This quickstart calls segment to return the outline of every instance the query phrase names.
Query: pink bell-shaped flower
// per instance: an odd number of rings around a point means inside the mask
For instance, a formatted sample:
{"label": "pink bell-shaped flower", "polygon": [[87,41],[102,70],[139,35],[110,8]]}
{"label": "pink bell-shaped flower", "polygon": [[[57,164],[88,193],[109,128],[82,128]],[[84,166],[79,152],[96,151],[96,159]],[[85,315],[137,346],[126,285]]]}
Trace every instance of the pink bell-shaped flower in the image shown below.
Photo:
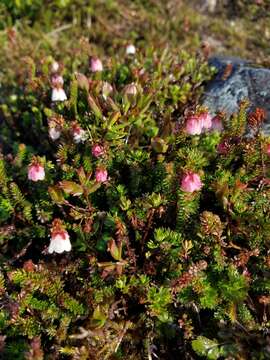
{"label": "pink bell-shaped flower", "polygon": [[207,130],[211,128],[212,124],[212,117],[208,112],[204,112],[198,115],[199,119],[199,120],[201,123],[201,125],[202,129],[206,129]]}
{"label": "pink bell-shaped flower", "polygon": [[201,181],[200,177],[197,173],[189,172],[183,176],[181,183],[181,189],[186,192],[192,192],[200,190],[203,185]]}
{"label": "pink bell-shaped flower", "polygon": [[92,72],[99,72],[103,71],[103,65],[100,59],[96,57],[92,57],[90,63],[90,67]]}
{"label": "pink bell-shaped flower", "polygon": [[98,144],[94,144],[92,148],[92,155],[97,158],[101,157],[104,153],[104,149],[103,146],[102,146]]}
{"label": "pink bell-shaped flower", "polygon": [[95,173],[95,178],[97,182],[106,182],[108,177],[108,173],[106,169],[102,168],[98,168]]}
{"label": "pink bell-shaped flower", "polygon": [[37,160],[35,160],[29,165],[28,170],[28,179],[35,182],[44,180],[45,178],[45,172],[44,167],[40,164],[39,164]]}
{"label": "pink bell-shaped flower", "polygon": [[211,130],[214,131],[220,132],[224,130],[222,121],[219,116],[215,116],[212,120],[212,123]]}
{"label": "pink bell-shaped flower", "polygon": [[188,134],[191,135],[198,135],[202,133],[202,123],[199,118],[198,116],[194,115],[192,116],[190,116],[187,120],[185,129]]}
{"label": "pink bell-shaped flower", "polygon": [[132,83],[127,85],[126,85],[124,89],[124,94],[128,96],[135,96],[137,94],[138,90],[136,84]]}

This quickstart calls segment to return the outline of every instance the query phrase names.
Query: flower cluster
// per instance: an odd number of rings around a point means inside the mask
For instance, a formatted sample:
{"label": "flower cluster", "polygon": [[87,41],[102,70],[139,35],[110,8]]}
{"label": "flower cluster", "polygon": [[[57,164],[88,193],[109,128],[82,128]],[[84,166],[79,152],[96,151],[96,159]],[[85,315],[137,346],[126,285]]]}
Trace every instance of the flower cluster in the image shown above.
{"label": "flower cluster", "polygon": [[206,131],[217,131],[219,132],[223,130],[223,127],[222,122],[219,116],[212,117],[208,112],[203,112],[198,114],[189,116],[186,122],[186,132],[191,135],[199,135]]}

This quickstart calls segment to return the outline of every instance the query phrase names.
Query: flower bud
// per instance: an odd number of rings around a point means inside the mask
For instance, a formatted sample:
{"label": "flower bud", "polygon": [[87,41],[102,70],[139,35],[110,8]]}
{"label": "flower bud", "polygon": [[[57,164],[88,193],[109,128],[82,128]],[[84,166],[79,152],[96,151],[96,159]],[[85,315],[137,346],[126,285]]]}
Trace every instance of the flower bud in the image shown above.
{"label": "flower bud", "polygon": [[94,146],[93,144],[92,151],[92,155],[97,158],[100,157],[104,154],[104,149],[101,145],[97,144],[95,144]]}
{"label": "flower bud", "polygon": [[96,57],[92,57],[90,63],[90,67],[92,72],[99,72],[103,71],[103,67],[102,63],[100,59]]}
{"label": "flower bud", "polygon": [[231,145],[229,139],[225,139],[219,143],[217,147],[217,152],[222,155],[224,155],[228,154],[231,148]]}
{"label": "flower bud", "polygon": [[108,177],[108,174],[106,169],[102,168],[98,168],[95,173],[95,178],[97,182],[106,182]]}
{"label": "flower bud", "polygon": [[59,69],[59,67],[60,67],[58,62],[54,61],[51,65],[51,72],[53,73],[57,73]]}
{"label": "flower bud", "polygon": [[136,95],[138,90],[137,91],[137,87],[134,83],[130,83],[132,84],[127,84],[129,85],[125,86],[124,90],[124,94],[128,96],[134,96]]}
{"label": "flower bud", "polygon": [[102,89],[102,95],[105,100],[106,100],[108,96],[112,93],[113,89],[110,83],[106,82],[103,82]]}
{"label": "flower bud", "polygon": [[53,88],[62,88],[64,84],[64,80],[62,76],[58,75],[53,75],[51,79],[51,83]]}
{"label": "flower bud", "polygon": [[214,131],[220,132],[224,130],[222,121],[219,116],[215,116],[212,120],[212,123],[211,130]]}

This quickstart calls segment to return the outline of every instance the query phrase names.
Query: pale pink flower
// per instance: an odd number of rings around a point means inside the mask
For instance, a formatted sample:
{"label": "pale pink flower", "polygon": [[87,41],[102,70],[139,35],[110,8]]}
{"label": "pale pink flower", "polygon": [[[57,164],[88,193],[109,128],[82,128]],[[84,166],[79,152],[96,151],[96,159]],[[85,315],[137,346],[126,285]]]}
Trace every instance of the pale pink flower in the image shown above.
{"label": "pale pink flower", "polygon": [[181,189],[186,192],[192,192],[200,190],[203,185],[201,181],[200,177],[197,173],[189,172],[183,176],[181,183]]}
{"label": "pale pink flower", "polygon": [[110,83],[109,83],[105,81],[104,83],[103,81],[102,90],[102,95],[105,100],[106,100],[108,96],[112,93],[113,89]]}
{"label": "pale pink flower", "polygon": [[133,83],[129,84],[124,88],[124,94],[127,95],[135,96],[136,95],[138,90],[137,91],[137,86]]}
{"label": "pale pink flower", "polygon": [[133,44],[129,44],[126,48],[126,54],[129,55],[135,55],[136,51],[136,49],[134,45]]}
{"label": "pale pink flower", "polygon": [[35,182],[40,180],[44,180],[45,178],[45,171],[43,166],[37,163],[33,163],[29,165],[28,170],[28,179]]}
{"label": "pale pink flower", "polygon": [[98,168],[95,173],[95,178],[97,182],[106,182],[108,177],[108,174],[106,169],[102,168]]}
{"label": "pale pink flower", "polygon": [[199,119],[199,120],[201,123],[201,125],[202,129],[206,129],[207,130],[211,128],[212,124],[212,117],[208,112],[204,112],[198,115]]}
{"label": "pale pink flower", "polygon": [[92,57],[90,63],[90,67],[92,72],[99,72],[103,71],[103,67],[102,63],[100,59],[96,57]]}
{"label": "pale pink flower", "polygon": [[62,88],[64,84],[64,80],[62,76],[60,75],[53,75],[51,79],[52,87],[55,88]]}
{"label": "pale pink flower", "polygon": [[63,88],[53,88],[52,90],[52,94],[51,99],[53,102],[62,101],[68,100],[67,99],[67,97],[65,92]]}
{"label": "pale pink flower", "polygon": [[185,128],[187,133],[190,135],[198,135],[202,133],[202,123],[199,118],[198,116],[194,115],[192,116],[191,116],[187,119],[186,126]]}
{"label": "pale pink flower", "polygon": [[211,130],[214,131],[220,132],[223,131],[224,127],[223,129],[223,124],[221,119],[219,118],[221,117],[216,116],[212,119],[212,123]]}
{"label": "pale pink flower", "polygon": [[101,145],[97,144],[95,144],[94,146],[93,144],[92,151],[92,155],[97,158],[100,157],[104,154],[104,149]]}

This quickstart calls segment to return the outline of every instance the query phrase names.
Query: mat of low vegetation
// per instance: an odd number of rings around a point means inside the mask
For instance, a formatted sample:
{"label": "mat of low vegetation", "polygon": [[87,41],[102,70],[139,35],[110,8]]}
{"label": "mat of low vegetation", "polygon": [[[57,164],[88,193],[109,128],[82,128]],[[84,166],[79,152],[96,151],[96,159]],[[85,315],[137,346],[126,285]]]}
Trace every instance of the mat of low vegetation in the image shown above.
{"label": "mat of low vegetation", "polygon": [[[223,112],[213,116],[199,103],[205,83],[211,79],[215,70],[209,67],[205,50],[195,53],[196,46],[186,50],[171,46],[177,33],[171,28],[162,38],[157,30],[159,15],[176,8],[176,2],[169,2],[167,7],[156,1],[152,8],[148,2],[93,2],[87,6],[82,1],[53,1],[45,9],[39,1],[19,2],[12,9],[6,1],[1,5],[7,15],[2,21],[4,51],[0,56],[3,67],[0,107],[1,118],[0,193],[0,357],[6,360],[23,359],[120,359],[265,359],[269,358],[270,245],[270,138],[261,133],[261,126],[265,119],[264,111],[258,108],[247,115],[248,101],[241,102],[239,112],[228,118]],[[192,44],[184,34],[181,44]],[[253,16],[262,16],[257,5]],[[246,137],[247,126],[255,137]],[[162,45],[166,36],[169,40],[166,49]],[[82,26],[86,18],[90,28]],[[240,12],[243,2],[236,2]],[[165,26],[175,26],[173,20]]]}

